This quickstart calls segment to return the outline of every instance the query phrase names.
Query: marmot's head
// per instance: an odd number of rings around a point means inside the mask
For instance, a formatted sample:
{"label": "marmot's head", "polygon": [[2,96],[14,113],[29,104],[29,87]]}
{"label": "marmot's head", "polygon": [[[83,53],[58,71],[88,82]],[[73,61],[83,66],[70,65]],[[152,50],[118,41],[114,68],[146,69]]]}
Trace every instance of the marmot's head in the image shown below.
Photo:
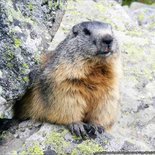
{"label": "marmot's head", "polygon": [[62,46],[65,52],[66,56],[67,56],[75,54],[81,56],[85,58],[105,58],[105,59],[111,56],[118,54],[118,47],[117,42],[113,33],[111,25],[109,24],[96,21],[91,21],[89,22],[83,22],[78,24],[74,26],[73,27],[67,38],[62,42],[63,46]]}

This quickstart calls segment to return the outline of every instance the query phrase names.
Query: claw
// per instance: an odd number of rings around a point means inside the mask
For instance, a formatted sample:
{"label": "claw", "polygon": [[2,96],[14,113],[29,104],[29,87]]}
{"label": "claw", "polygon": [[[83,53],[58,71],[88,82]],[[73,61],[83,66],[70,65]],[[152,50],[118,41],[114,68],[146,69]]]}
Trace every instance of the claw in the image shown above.
{"label": "claw", "polygon": [[102,126],[91,123],[88,123],[78,122],[76,123],[72,123],[68,125],[68,127],[72,134],[76,134],[75,135],[82,138],[83,139],[87,139],[88,137],[95,138],[97,137],[97,133],[102,134],[104,132],[104,128]]}
{"label": "claw", "polygon": [[88,136],[85,129],[84,128],[84,123],[80,122],[76,122],[78,123],[73,123],[68,125],[68,127],[72,134],[75,134],[77,136],[83,138],[81,139],[86,139],[87,136],[88,138]]}
{"label": "claw", "polygon": [[104,128],[102,126],[98,126],[98,133],[100,134],[104,133]]}
{"label": "claw", "polygon": [[90,123],[86,124],[85,123],[84,127],[87,132],[88,135],[92,138],[96,138],[97,137],[97,133],[102,134],[104,132],[104,128],[102,126]]}

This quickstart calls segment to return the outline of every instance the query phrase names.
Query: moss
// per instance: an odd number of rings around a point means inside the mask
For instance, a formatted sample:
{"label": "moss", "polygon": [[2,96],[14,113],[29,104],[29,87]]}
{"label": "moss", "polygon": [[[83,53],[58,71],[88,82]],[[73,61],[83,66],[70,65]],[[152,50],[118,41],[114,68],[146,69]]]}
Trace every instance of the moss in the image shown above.
{"label": "moss", "polygon": [[52,4],[52,8],[55,9],[59,8],[59,4],[60,3],[56,2]]}
{"label": "moss", "polygon": [[32,3],[30,2],[28,6],[29,10],[32,11],[33,11],[34,7]]}
{"label": "moss", "polygon": [[155,63],[152,64],[152,68],[155,72]]}
{"label": "moss", "polygon": [[[135,85],[139,83],[136,77],[134,76],[127,76],[129,77],[125,77],[127,81],[132,81]],[[131,69],[130,68],[130,70],[131,70]]]}
{"label": "moss", "polygon": [[77,11],[77,10],[74,10],[70,11],[70,14],[76,16],[76,15],[79,16],[81,15],[80,12]]}
{"label": "moss", "polygon": [[74,135],[71,137],[75,140],[81,140],[81,138],[75,135]]}
{"label": "moss", "polygon": [[148,28],[151,29],[155,29],[155,22],[153,23],[151,23]]}
{"label": "moss", "polygon": [[48,6],[51,10],[53,5],[51,0],[49,0],[48,2]]}
{"label": "moss", "polygon": [[13,150],[12,155],[18,155],[17,152],[18,151],[14,151]]}
{"label": "moss", "polygon": [[39,145],[36,144],[36,145],[29,149],[30,154],[33,155],[31,154],[37,155],[35,154],[39,155],[43,155],[44,154],[42,149],[41,149]]}
{"label": "moss", "polygon": [[14,57],[15,57],[13,52],[6,53],[8,54],[9,61],[10,60],[14,59]]}
{"label": "moss", "polygon": [[[25,75],[27,72],[27,70],[23,69],[22,68],[21,73]],[[24,81],[25,81],[25,80],[24,79]]]}
{"label": "moss", "polygon": [[13,18],[11,14],[8,14],[8,21],[13,22]]}
{"label": "moss", "polygon": [[144,68],[143,71],[143,73],[142,73],[145,78],[151,80],[153,79],[152,70],[148,69],[149,68]]}
{"label": "moss", "polygon": [[124,44],[124,47],[125,49],[128,53],[128,55],[131,61],[134,62],[138,62],[136,61],[142,59],[142,57],[144,54],[144,53],[143,49],[136,45],[132,43],[127,43],[129,44]]}
{"label": "moss", "polygon": [[[68,14],[70,14],[74,16],[78,16],[76,17],[80,16],[84,16],[83,15],[76,7],[72,2],[74,1],[72,0],[70,0],[70,3],[68,3],[67,8]],[[78,0],[77,2],[76,0],[77,5],[82,2],[80,1],[82,0]],[[72,18],[73,21],[76,19]]]}
{"label": "moss", "polygon": [[21,46],[22,45],[22,41],[20,39],[16,38],[14,38],[14,43],[16,48],[17,46],[17,48]]}
{"label": "moss", "polygon": [[107,10],[106,9],[103,5],[103,4],[99,2],[95,4],[95,5],[97,9],[98,10],[103,13]]}
{"label": "moss", "polygon": [[22,64],[22,65],[25,69],[29,69],[29,65],[25,63]]}
{"label": "moss", "polygon": [[29,78],[26,76],[24,78],[23,76],[23,80],[26,82],[29,82]]}
{"label": "moss", "polygon": [[[129,44],[125,44],[125,48],[128,53],[128,56],[130,60],[130,63],[134,65],[133,66],[131,69],[131,66],[128,66],[123,70],[127,73],[130,69],[130,74],[134,75],[134,79],[130,79],[130,81],[134,81],[134,83],[138,83],[135,81],[139,81],[143,76],[143,79],[147,79],[152,80],[153,78],[152,72],[153,68],[153,65],[152,67],[154,57],[153,54],[154,53],[153,50],[149,49],[149,55],[146,56],[145,49],[143,46],[138,45],[134,43],[127,43]],[[137,66],[137,61],[141,62],[146,61],[147,63],[147,65],[143,65],[142,67],[138,65]],[[146,45],[148,45],[147,43]]]}
{"label": "moss", "polygon": [[19,154],[22,155],[44,155],[44,153],[42,149],[39,145],[40,144],[35,143],[37,144],[35,144],[31,147],[26,150],[23,151]]}
{"label": "moss", "polygon": [[51,9],[55,10],[59,8],[62,8],[63,6],[63,2],[62,1],[58,1],[54,2],[51,0],[49,0],[48,3],[48,7]]}
{"label": "moss", "polygon": [[64,154],[65,147],[66,149],[70,144],[70,143],[65,141],[64,136],[66,135],[67,131],[68,130],[64,130],[60,133],[56,132],[57,131],[52,131],[48,136],[45,142],[45,144],[52,144],[52,145],[57,152],[57,153],[62,154],[60,153]]}
{"label": "moss", "polygon": [[5,65],[9,68],[12,69],[14,65],[11,63],[9,62]]}
{"label": "moss", "polygon": [[37,51],[36,50],[34,57],[36,63],[39,64],[40,62],[40,54],[39,53],[41,52]]}
{"label": "moss", "polygon": [[139,37],[143,35],[142,31],[140,31],[136,29],[137,30],[131,31],[126,31],[126,34],[131,36],[135,36]]}
{"label": "moss", "polygon": [[[130,60],[130,64],[134,65],[133,66],[131,69],[131,66],[127,66],[124,70],[127,75],[130,71],[130,74],[135,77],[131,77],[135,79],[129,79],[130,81],[134,81],[134,82],[136,85],[138,80],[139,82],[143,76],[143,80],[144,79],[152,80],[153,78],[153,72],[152,74],[153,69],[153,65],[152,65],[154,61],[153,61],[155,56],[152,54],[154,53],[153,50],[149,49],[149,54],[144,53],[146,52],[144,47],[146,47],[142,45],[138,45],[134,43],[129,43],[127,44],[123,44],[125,45],[125,49],[128,53],[128,57]],[[147,65],[142,65],[142,67],[136,63],[138,62],[142,62],[145,61],[147,62]],[[150,44],[146,44],[146,46],[148,45]]]}
{"label": "moss", "polygon": [[86,141],[85,141],[77,146],[72,152],[71,155],[83,154],[86,155],[94,154],[96,152],[101,152],[105,150],[101,147],[101,146],[97,144],[93,141],[88,140]]}
{"label": "moss", "polygon": [[32,18],[27,17],[22,15],[21,11],[17,8],[17,10],[14,9],[12,0],[8,0],[6,4],[8,19],[11,23],[13,20],[13,19],[17,19],[17,20],[29,23],[33,25],[34,23],[35,22],[30,19]]}
{"label": "moss", "polygon": [[[25,63],[23,63],[22,65],[23,69],[22,67],[21,72],[23,74],[27,74],[29,67],[29,65]],[[27,81],[27,80],[26,79],[26,81]]]}
{"label": "moss", "polygon": [[73,10],[75,9],[73,5],[71,4],[73,3],[68,3],[67,8],[68,11]]}
{"label": "moss", "polygon": [[145,17],[144,13],[142,13],[138,15],[138,17],[139,21],[143,21]]}
{"label": "moss", "polygon": [[15,57],[14,53],[12,51],[8,50],[7,49],[5,57],[7,61],[10,61],[14,59]]}
{"label": "moss", "polygon": [[23,151],[19,153],[21,154],[19,155],[27,155],[27,151]]}
{"label": "moss", "polygon": [[[111,5],[113,4],[109,3],[111,4],[105,4],[108,6],[105,7],[102,2],[99,2],[95,4],[96,9],[99,11],[97,16],[93,18],[96,18],[107,23],[111,24],[111,25],[113,28],[121,30],[122,28],[116,24],[115,23],[112,19],[112,17],[110,18],[108,17],[113,15],[108,13],[111,13],[108,11],[109,9],[113,10],[113,7]],[[103,14],[104,12],[104,16]]]}

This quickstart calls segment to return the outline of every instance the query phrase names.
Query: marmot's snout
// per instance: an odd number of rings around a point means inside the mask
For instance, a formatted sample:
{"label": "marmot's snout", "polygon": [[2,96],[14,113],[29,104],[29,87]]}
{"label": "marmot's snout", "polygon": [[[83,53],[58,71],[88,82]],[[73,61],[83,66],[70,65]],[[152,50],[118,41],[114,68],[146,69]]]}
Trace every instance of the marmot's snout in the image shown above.
{"label": "marmot's snout", "polygon": [[97,55],[102,55],[107,56],[111,54],[112,54],[112,49],[113,41],[113,37],[111,35],[107,34],[108,35],[103,35],[103,36],[99,41],[98,50],[97,51]]}

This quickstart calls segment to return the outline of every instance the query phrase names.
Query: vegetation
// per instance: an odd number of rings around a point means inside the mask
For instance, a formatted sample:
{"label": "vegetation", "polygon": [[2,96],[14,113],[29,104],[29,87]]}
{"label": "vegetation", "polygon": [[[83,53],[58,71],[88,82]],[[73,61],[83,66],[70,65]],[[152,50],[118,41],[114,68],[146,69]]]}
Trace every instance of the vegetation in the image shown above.
{"label": "vegetation", "polygon": [[133,2],[141,2],[146,4],[150,4],[154,3],[154,0],[123,0],[123,5],[129,5]]}

